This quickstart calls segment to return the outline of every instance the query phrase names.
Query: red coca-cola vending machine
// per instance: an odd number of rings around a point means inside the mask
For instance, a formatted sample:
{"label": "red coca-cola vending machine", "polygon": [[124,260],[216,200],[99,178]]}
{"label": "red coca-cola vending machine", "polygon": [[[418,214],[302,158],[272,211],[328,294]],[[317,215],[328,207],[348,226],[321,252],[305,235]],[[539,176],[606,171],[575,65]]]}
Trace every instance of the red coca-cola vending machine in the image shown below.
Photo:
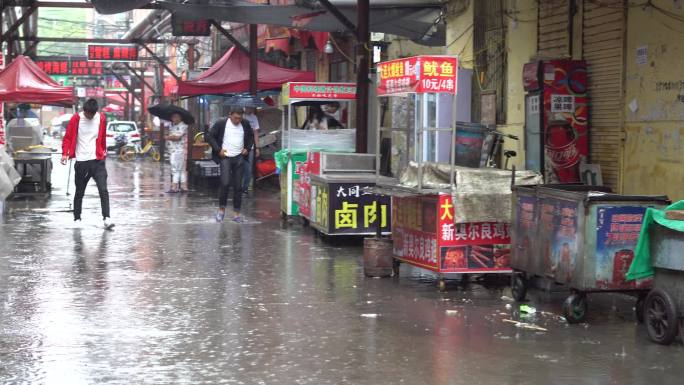
{"label": "red coca-cola vending machine", "polygon": [[588,107],[586,62],[574,60],[549,60],[532,62],[524,65],[523,72],[523,82],[526,93],[525,104],[525,134],[526,168],[543,173],[546,183],[567,183],[580,182],[579,166],[582,161],[588,161],[589,148],[588,125],[589,112]]}

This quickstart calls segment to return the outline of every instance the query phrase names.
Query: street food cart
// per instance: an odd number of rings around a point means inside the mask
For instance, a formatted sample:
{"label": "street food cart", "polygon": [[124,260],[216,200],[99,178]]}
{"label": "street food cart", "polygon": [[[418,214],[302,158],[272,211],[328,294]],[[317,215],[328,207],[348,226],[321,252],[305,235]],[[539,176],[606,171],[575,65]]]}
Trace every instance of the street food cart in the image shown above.
{"label": "street food cart", "polygon": [[[458,68],[458,58],[451,56],[419,56],[379,63],[378,97],[404,97],[400,104],[415,103],[415,117],[404,127],[396,127],[402,122],[393,122],[392,128],[384,128],[379,121],[376,136],[376,148],[380,148],[381,138],[395,132],[404,132],[405,149],[410,155],[408,164],[400,166],[401,175],[383,178],[380,171],[381,155],[379,150],[376,155],[376,192],[392,196],[392,239],[396,270],[404,263],[431,271],[437,276],[440,290],[447,288],[445,279],[471,273],[509,273],[510,240],[509,233],[511,184],[539,184],[542,176],[530,171],[514,172],[489,168],[472,168],[457,159],[459,153],[470,153],[472,149],[465,149],[458,143],[458,119],[469,120],[470,103],[457,95],[468,93],[470,73]],[[399,144],[392,142],[393,150]]]}
{"label": "street food cart", "polygon": [[[20,183],[15,187],[14,196],[26,195],[47,197],[50,193],[51,189],[50,177],[52,168],[51,156],[53,151],[42,146],[42,129],[39,122],[32,123],[30,118],[16,118],[8,124],[7,137],[7,146],[13,156],[15,166],[21,177]],[[75,99],[72,87],[65,87],[60,85],[53,80],[31,60],[27,57],[19,55],[0,74],[0,103],[8,102],[42,104],[72,107]]]}
{"label": "street food cart", "polygon": [[543,277],[571,288],[571,294],[563,304],[564,315],[569,323],[578,323],[585,319],[587,311],[586,293],[609,292],[622,292],[633,293],[641,299],[637,305],[637,311],[641,311],[645,294],[652,284],[649,279],[628,281],[625,276],[632,262],[644,214],[648,207],[662,207],[668,203],[667,197],[639,196],[626,196],[597,191],[598,187],[571,185],[548,185],[544,186],[526,186],[514,188],[514,201],[511,266],[516,271],[512,278],[512,292],[516,300],[524,301],[529,280],[534,277]]}
{"label": "street food cart", "polygon": [[318,107],[333,102],[338,102],[346,103],[348,109],[352,101],[356,99],[356,85],[352,83],[327,83],[291,82],[283,85],[282,96],[283,113],[282,118],[282,148],[275,156],[276,164],[280,172],[281,200],[281,213],[284,218],[299,215],[299,207],[298,202],[303,200],[297,196],[296,188],[310,151],[323,151],[347,153],[354,153],[356,129],[312,130],[304,129],[304,124],[298,120],[297,107]]}

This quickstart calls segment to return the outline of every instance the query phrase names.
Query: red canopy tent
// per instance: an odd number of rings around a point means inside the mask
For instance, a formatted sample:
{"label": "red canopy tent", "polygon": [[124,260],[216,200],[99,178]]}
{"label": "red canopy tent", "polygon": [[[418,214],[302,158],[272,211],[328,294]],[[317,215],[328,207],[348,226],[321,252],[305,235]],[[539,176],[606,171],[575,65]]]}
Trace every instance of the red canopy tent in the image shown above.
{"label": "red canopy tent", "polygon": [[[210,68],[201,74],[197,79],[178,82],[178,96],[193,96],[209,94],[216,94],[239,93],[249,91],[250,80],[249,67],[249,55],[233,46],[225,55]],[[258,78],[257,87],[258,91],[280,88],[285,82],[315,82],[315,76],[314,72],[294,70],[279,67],[258,60],[257,67]]]}
{"label": "red canopy tent", "polygon": [[73,87],[62,86],[56,82],[27,57],[20,55],[0,73],[0,102],[9,102],[72,106],[75,100]]}

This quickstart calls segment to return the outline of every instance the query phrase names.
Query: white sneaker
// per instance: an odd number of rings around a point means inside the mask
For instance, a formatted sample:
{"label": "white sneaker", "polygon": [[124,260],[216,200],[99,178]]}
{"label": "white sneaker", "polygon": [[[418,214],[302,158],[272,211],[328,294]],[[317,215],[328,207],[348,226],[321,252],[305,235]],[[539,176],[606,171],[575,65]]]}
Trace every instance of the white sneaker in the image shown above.
{"label": "white sneaker", "polygon": [[108,218],[104,218],[103,222],[104,226],[104,228],[108,230],[112,229],[115,225],[111,220],[111,219],[107,217]]}

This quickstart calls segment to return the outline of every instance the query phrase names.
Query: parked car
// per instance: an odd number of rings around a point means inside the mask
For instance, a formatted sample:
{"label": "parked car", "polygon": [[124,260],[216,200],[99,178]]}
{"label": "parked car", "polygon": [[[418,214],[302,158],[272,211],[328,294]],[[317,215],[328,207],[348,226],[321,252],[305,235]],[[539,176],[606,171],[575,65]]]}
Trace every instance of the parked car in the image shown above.
{"label": "parked car", "polygon": [[107,149],[114,149],[116,146],[116,136],[119,134],[125,134],[127,139],[126,144],[135,144],[136,142],[140,142],[140,134],[137,127],[136,123],[131,121],[115,121],[107,123],[106,134],[106,143]]}

